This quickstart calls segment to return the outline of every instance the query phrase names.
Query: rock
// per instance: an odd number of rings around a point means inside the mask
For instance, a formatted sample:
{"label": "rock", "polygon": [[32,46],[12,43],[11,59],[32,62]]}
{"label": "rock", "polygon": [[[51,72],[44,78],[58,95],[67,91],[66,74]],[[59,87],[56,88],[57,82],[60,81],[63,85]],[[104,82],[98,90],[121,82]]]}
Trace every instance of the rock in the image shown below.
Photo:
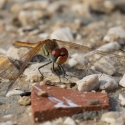
{"label": "rock", "polygon": [[8,52],[4,49],[0,48],[0,53],[6,54]]}
{"label": "rock", "polygon": [[0,8],[1,10],[4,6],[7,0],[0,0]]}
{"label": "rock", "polygon": [[[26,75],[27,79],[26,77],[26,81],[34,82],[38,82],[42,80],[42,77],[40,73],[39,72],[38,68],[46,63],[36,63],[31,65],[27,68],[26,69],[23,74]],[[51,72],[51,70],[44,67],[43,66],[42,71],[44,70],[43,74],[45,72]]]}
{"label": "rock", "polygon": [[75,3],[77,4],[73,4],[71,7],[71,10],[83,16],[90,17],[91,16],[88,4],[80,3]]}
{"label": "rock", "polygon": [[106,42],[112,42],[116,41],[120,43],[121,44],[125,44],[125,30],[120,26],[116,26],[118,27],[113,27],[109,29],[106,35],[107,36],[104,36],[103,40]]}
{"label": "rock", "polygon": [[2,118],[4,118],[8,119],[13,117],[13,115],[11,114],[7,114],[9,115],[6,115]]}
{"label": "rock", "polygon": [[124,125],[125,123],[124,118],[120,117],[117,119],[115,119],[117,120],[109,125]]}
{"label": "rock", "polygon": [[111,52],[121,49],[121,45],[117,42],[112,42],[108,43],[102,46],[97,49],[98,50],[106,52]]}
{"label": "rock", "polygon": [[111,1],[104,1],[104,6],[106,9],[107,10],[110,12],[115,8],[115,4]]}
{"label": "rock", "polygon": [[62,28],[57,30],[52,33],[50,37],[52,38],[50,39],[55,39],[67,41],[73,41],[74,40],[73,36],[69,27],[64,27],[66,28]]}
{"label": "rock", "polygon": [[69,117],[67,117],[64,121],[63,123],[69,125],[76,125],[75,121],[71,118]]}
{"label": "rock", "polygon": [[95,1],[91,0],[84,0],[85,3],[88,4],[92,11],[98,12],[101,13],[108,13],[112,12],[115,6],[113,2],[112,1],[106,2],[108,1],[98,0],[93,0]]}
{"label": "rock", "polygon": [[83,57],[84,56],[77,53],[76,53],[72,55],[71,54],[71,58],[67,60],[69,61],[67,62],[70,67],[74,67],[74,66],[82,64],[84,66],[88,64],[88,60],[87,60]]}
{"label": "rock", "polygon": [[21,11],[22,7],[20,4],[15,4],[10,8],[12,9],[10,9],[12,13],[19,13]]}
{"label": "rock", "polygon": [[102,90],[106,90],[108,91],[115,90],[117,87],[118,89],[118,84],[113,77],[110,76],[105,74],[99,74],[98,77],[99,77],[100,87],[98,87]]}
{"label": "rock", "polygon": [[23,9],[34,9],[39,10],[44,9],[48,9],[49,1],[42,1],[36,0],[38,1],[32,1],[28,2],[23,5]]}
{"label": "rock", "polygon": [[8,93],[6,95],[6,97],[14,96],[19,95],[23,93],[23,91],[19,90],[12,90],[8,91]]}
{"label": "rock", "polygon": [[47,10],[48,13],[50,14],[54,14],[56,11],[57,13],[57,11],[61,6],[60,2],[58,1],[59,2],[54,2],[50,4]]}
{"label": "rock", "polygon": [[[42,11],[37,10],[27,11],[22,10],[22,11],[19,12],[18,19],[22,25],[23,26],[25,26],[35,24],[37,23],[38,19],[40,19],[43,15]],[[30,19],[30,20],[29,21],[29,19]]]}
{"label": "rock", "polygon": [[6,121],[8,122],[1,122],[0,125],[13,125],[15,124],[11,121]]}
{"label": "rock", "polygon": [[83,91],[88,92],[92,90],[97,90],[95,89],[99,88],[99,82],[98,75],[96,74],[92,75],[90,75],[83,78],[83,79],[76,82],[78,86],[78,90],[81,91]]}
{"label": "rock", "polygon": [[11,58],[13,59],[17,59],[19,60],[30,50],[28,48],[24,47],[18,48],[12,47],[11,46],[8,50],[6,55]]}
{"label": "rock", "polygon": [[123,87],[125,87],[125,74],[124,74],[122,79],[120,80],[119,85]]}
{"label": "rock", "polygon": [[42,125],[59,125],[51,122],[52,121],[47,121],[47,122],[42,123]]}
{"label": "rock", "polygon": [[40,32],[39,37],[43,39],[47,39],[49,36],[49,34],[47,33],[41,33]]}
{"label": "rock", "polygon": [[102,57],[98,62],[94,63],[94,66],[97,71],[110,75],[114,75],[112,74],[116,73],[116,70],[115,67],[111,64],[116,62],[114,62],[109,58],[111,57]]}
{"label": "rock", "polygon": [[123,106],[125,106],[125,96],[124,96],[121,94],[119,94],[119,97],[118,97],[120,101],[120,104]]}
{"label": "rock", "polygon": [[110,111],[111,112],[107,112],[102,115],[101,120],[107,123],[111,123],[109,124],[116,122],[116,119],[120,117],[120,114],[118,112],[114,112]]}
{"label": "rock", "polygon": [[28,96],[24,96],[20,98],[18,102],[20,105],[24,105],[24,106],[32,104],[31,103],[31,98]]}

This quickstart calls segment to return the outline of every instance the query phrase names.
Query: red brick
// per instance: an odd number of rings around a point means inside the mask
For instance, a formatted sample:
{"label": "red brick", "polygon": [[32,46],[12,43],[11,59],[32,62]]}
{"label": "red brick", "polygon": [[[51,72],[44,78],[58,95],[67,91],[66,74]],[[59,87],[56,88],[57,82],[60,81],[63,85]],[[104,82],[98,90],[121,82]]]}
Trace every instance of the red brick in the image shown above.
{"label": "red brick", "polygon": [[[107,94],[96,92],[81,92],[73,90],[66,89],[60,88],[53,86],[46,85],[40,86],[36,85],[41,89],[39,90],[45,91],[50,95],[48,96],[52,96],[50,100],[49,97],[41,97],[37,95],[38,90],[37,89],[33,87],[31,96],[32,110],[33,118],[34,122],[40,122],[54,119],[55,118],[66,116],[70,116],[77,113],[85,111],[93,111],[109,109],[109,98]],[[67,107],[55,107],[57,103],[58,102],[54,102],[51,100],[52,98],[53,97],[60,100],[61,102],[62,100]],[[75,107],[73,107],[69,106],[67,102],[64,98],[65,98],[78,105]],[[99,102],[100,103],[95,105],[91,105],[90,106],[89,101],[95,101],[93,100],[98,100]]]}

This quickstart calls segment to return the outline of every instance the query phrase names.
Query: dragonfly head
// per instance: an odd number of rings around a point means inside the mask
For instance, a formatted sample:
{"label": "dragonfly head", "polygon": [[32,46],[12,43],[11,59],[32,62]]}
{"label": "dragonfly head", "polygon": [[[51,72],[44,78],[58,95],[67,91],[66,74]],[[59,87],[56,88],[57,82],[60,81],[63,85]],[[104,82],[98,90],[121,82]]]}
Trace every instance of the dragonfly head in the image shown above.
{"label": "dragonfly head", "polygon": [[66,48],[56,48],[52,50],[50,57],[51,61],[55,62],[59,65],[63,64],[65,61],[66,63],[66,61],[68,57],[68,52]]}

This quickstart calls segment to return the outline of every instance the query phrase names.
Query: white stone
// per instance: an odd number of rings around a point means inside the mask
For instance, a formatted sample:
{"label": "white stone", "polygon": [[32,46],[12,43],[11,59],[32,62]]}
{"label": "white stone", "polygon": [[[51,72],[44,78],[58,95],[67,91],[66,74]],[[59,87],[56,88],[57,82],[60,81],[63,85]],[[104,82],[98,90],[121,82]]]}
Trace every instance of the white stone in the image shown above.
{"label": "white stone", "polygon": [[125,87],[125,74],[124,74],[122,79],[120,80],[119,85],[123,87]]}
{"label": "white stone", "polygon": [[51,35],[51,37],[50,35],[51,39],[55,39],[67,41],[71,41],[70,42],[74,40],[73,36],[69,27],[65,27],[54,31]]}
{"label": "white stone", "polygon": [[110,11],[114,9],[115,6],[112,1],[104,1],[104,5],[106,8],[107,9]]}
{"label": "white stone", "polygon": [[125,44],[125,30],[120,26],[116,26],[118,27],[113,27],[109,29],[106,35],[103,40],[107,42],[111,42],[116,41],[120,43],[121,44]]}
{"label": "white stone", "polygon": [[90,75],[83,78],[83,79],[76,82],[78,86],[78,90],[81,91],[83,91],[88,92],[92,90],[97,90],[95,89],[99,88],[99,82],[98,75],[96,74],[92,75]]}
{"label": "white stone", "polygon": [[64,121],[63,123],[67,125],[76,125],[75,121],[71,118],[69,117],[67,117]]}
{"label": "white stone", "polygon": [[4,54],[8,53],[7,52],[5,49],[1,48],[0,47],[0,52]]}
{"label": "white stone", "polygon": [[49,121],[42,123],[42,125],[59,125],[57,123],[53,123]]}
{"label": "white stone", "polygon": [[37,10],[42,9],[47,9],[49,4],[49,1],[41,1],[37,0],[35,1],[31,1],[24,4],[23,9],[39,9]]}
{"label": "white stone", "polygon": [[110,111],[112,112],[107,112],[102,115],[101,120],[105,122],[110,123],[110,124],[116,122],[116,119],[121,116],[120,115],[118,112],[114,112]]}
{"label": "white stone", "polygon": [[24,105],[25,106],[31,104],[31,97],[29,96],[24,96],[20,98],[18,102],[20,105]]}
{"label": "white stone", "polygon": [[[23,74],[26,75],[27,79],[26,77],[26,81],[34,82],[38,82],[41,81],[42,78],[41,75],[38,70],[39,67],[45,64],[46,63],[35,63],[31,65],[27,68],[25,70]],[[43,73],[47,72],[51,72],[50,68],[43,67],[42,69],[41,67],[41,72]]]}
{"label": "white stone", "polygon": [[98,50],[106,52],[110,52],[118,50],[122,47],[121,46],[118,42],[111,42],[109,43],[108,43],[102,46],[97,49]]}
{"label": "white stone", "polygon": [[20,58],[21,60],[23,56],[28,52],[29,52],[29,49],[25,47],[17,48],[16,48],[12,46],[12,47],[9,48],[6,55],[11,58],[20,60]]}
{"label": "white stone", "polygon": [[6,97],[14,96],[19,95],[23,93],[23,91],[19,90],[12,90],[8,91],[8,93],[6,95]]}
{"label": "white stone", "polygon": [[98,87],[102,90],[116,90],[114,89],[118,88],[118,84],[113,77],[110,76],[105,74],[101,74],[97,75],[99,76],[100,87]]}
{"label": "white stone", "polygon": [[7,118],[12,118],[14,116],[11,114],[7,114],[9,115],[5,115],[3,118],[9,119]]}
{"label": "white stone", "polygon": [[12,13],[19,13],[21,11],[22,7],[20,4],[15,4],[10,8],[12,9],[10,9]]}
{"label": "white stone", "polygon": [[120,104],[123,106],[125,106],[125,96],[124,96],[121,94],[119,94],[119,97],[118,97],[120,101]]}
{"label": "white stone", "polygon": [[39,18],[41,18],[43,15],[42,11],[37,10],[29,11],[25,11],[23,10],[19,12],[18,17],[19,20],[23,26],[31,25],[32,24],[36,24]]}
{"label": "white stone", "polygon": [[40,32],[39,37],[43,39],[47,39],[49,36],[49,34],[47,33],[41,33]]}
{"label": "white stone", "polygon": [[71,7],[71,10],[77,13],[82,15],[83,16],[90,17],[91,13],[90,15],[90,10],[88,4],[78,3],[77,4],[73,4]]}
{"label": "white stone", "polygon": [[98,62],[94,63],[94,66],[97,71],[110,75],[112,75],[117,72],[116,71],[115,67],[111,64],[115,63],[108,57],[102,57]]}
{"label": "white stone", "polygon": [[15,124],[11,121],[6,121],[8,122],[1,122],[0,125],[13,125]]}
{"label": "white stone", "polygon": [[70,67],[73,67],[80,64],[85,65],[87,65],[88,61],[89,60],[87,60],[83,57],[84,56],[77,53],[76,53],[72,55],[71,54],[71,58],[67,60],[69,61],[67,62]]}
{"label": "white stone", "polygon": [[120,117],[118,118],[117,118],[115,122],[114,122],[109,125],[125,125],[125,123],[124,118]]}
{"label": "white stone", "polygon": [[5,6],[6,1],[7,0],[0,0],[0,9],[3,8],[4,4]]}

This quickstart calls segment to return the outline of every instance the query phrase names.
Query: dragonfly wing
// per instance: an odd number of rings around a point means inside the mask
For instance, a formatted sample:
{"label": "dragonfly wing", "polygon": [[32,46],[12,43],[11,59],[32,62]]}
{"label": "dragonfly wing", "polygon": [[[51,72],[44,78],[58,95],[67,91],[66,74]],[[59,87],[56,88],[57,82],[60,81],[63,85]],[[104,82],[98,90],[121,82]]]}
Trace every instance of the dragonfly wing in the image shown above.
{"label": "dragonfly wing", "polygon": [[[37,52],[38,52],[42,45],[41,43],[38,43],[37,46],[32,49],[27,53],[23,56],[20,62],[21,63],[16,63],[16,62],[13,64],[11,59],[10,63],[8,60],[8,64],[7,62],[4,67],[0,67],[0,77],[3,78],[12,80],[13,79],[17,79],[22,73],[28,64],[29,62]],[[17,66],[14,65],[16,64]],[[17,67],[18,65],[18,69]]]}
{"label": "dragonfly wing", "polygon": [[99,55],[101,57],[99,58],[106,57],[110,58],[111,62],[112,60],[112,64],[116,69],[117,71],[121,72],[125,72],[124,69],[125,71],[125,64],[124,66],[125,60],[125,51],[119,50],[118,50],[114,52],[107,52],[96,50],[92,50],[91,48],[78,44],[70,42],[67,42],[59,40],[55,40],[59,45],[61,47],[66,47],[68,51],[71,51],[71,53],[79,53],[83,55],[83,54],[86,55],[82,57],[87,57],[88,55],[88,58],[91,58],[93,62],[89,61],[92,63],[90,64],[93,64],[97,61],[99,61],[98,57],[96,60],[95,55]]}
{"label": "dragonfly wing", "polygon": [[68,48],[66,49],[72,53],[77,53],[75,52],[79,53],[83,53],[82,54],[86,53],[90,51],[92,51],[92,49],[88,47],[78,44],[70,42],[63,41],[59,40],[56,40],[54,41],[58,43],[60,47],[63,47]]}

